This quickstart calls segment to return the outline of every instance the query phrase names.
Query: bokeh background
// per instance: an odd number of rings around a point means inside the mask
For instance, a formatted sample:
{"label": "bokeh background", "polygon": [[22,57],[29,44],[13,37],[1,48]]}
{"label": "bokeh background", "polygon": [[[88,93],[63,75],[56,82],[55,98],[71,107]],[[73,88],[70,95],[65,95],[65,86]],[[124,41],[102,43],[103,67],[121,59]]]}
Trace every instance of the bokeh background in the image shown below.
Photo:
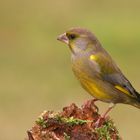
{"label": "bokeh background", "polygon": [[[67,29],[71,27],[78,26],[87,28],[94,32],[102,43],[105,49],[109,51],[112,56],[119,65],[125,74],[135,87],[136,89],[140,91],[140,15],[140,4],[139,0],[119,0],[115,1],[111,0],[88,0],[84,1],[78,0],[39,0],[7,0],[3,1],[0,1],[0,133],[0,140],[18,140],[26,138],[26,131],[32,127],[39,114],[44,110],[53,110],[57,111],[62,109],[62,107],[74,102],[80,105],[86,100],[92,98],[81,87],[71,71],[70,54],[68,47],[56,40],[57,35],[64,32]],[[121,135],[124,140],[138,140],[140,137],[140,110],[130,106],[124,105],[118,105],[112,111],[110,115],[114,120],[118,128]],[[98,102],[102,113],[108,106],[108,104]]]}

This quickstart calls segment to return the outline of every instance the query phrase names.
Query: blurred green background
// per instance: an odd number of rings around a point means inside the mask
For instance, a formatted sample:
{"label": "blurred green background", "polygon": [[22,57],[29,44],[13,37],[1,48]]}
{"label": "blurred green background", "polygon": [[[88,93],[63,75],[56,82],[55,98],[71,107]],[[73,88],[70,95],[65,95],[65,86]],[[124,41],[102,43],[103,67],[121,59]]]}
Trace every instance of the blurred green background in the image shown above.
{"label": "blurred green background", "polygon": [[[32,127],[39,114],[44,110],[53,110],[57,111],[62,109],[62,107],[74,102],[80,105],[86,100],[92,98],[81,87],[71,71],[70,54],[68,47],[56,40],[57,35],[71,27],[78,26],[87,28],[94,32],[102,43],[105,49],[109,51],[112,56],[119,65],[125,74],[135,87],[140,91],[140,72],[140,0],[119,0],[115,1],[111,0],[88,0],[84,1],[78,0],[61,0],[57,1],[53,0],[42,0],[38,1],[28,0],[6,0],[4,1],[0,1],[0,80],[0,128],[1,132],[0,136],[0,140],[18,140],[26,138],[26,131]],[[118,105],[111,111],[110,115],[115,121],[121,135],[124,140],[138,140],[140,136],[140,110],[130,106],[124,105]],[[102,113],[108,106],[108,104],[98,102]]]}

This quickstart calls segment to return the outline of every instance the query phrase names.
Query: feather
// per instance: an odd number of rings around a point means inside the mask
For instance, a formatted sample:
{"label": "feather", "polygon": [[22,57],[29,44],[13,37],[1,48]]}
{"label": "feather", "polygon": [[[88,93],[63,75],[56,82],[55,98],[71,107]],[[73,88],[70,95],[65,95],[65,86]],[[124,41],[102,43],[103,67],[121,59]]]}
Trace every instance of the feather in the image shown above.
{"label": "feather", "polygon": [[[94,54],[94,58],[96,57],[96,59],[92,59],[89,60],[93,63],[97,62],[100,67],[100,71],[99,76],[100,74],[101,79],[107,82],[112,85],[113,85],[113,87],[125,94],[127,94],[127,95],[135,98],[139,97],[138,93],[135,90],[131,84],[126,78],[117,66],[113,61],[109,55],[106,55],[102,53],[98,53]],[[92,54],[90,57],[91,58],[93,57],[93,56]]]}

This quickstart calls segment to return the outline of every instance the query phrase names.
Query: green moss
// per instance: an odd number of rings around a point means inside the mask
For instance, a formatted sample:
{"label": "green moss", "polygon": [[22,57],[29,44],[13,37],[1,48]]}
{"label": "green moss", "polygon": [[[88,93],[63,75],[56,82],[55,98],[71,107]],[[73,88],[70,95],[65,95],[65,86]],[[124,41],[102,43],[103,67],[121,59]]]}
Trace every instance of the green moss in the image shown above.
{"label": "green moss", "polygon": [[86,123],[90,121],[74,118],[75,117],[71,117],[67,118],[59,116],[57,117],[58,121],[59,121],[63,123],[65,123],[72,126],[75,125],[81,125]]}
{"label": "green moss", "polygon": [[81,125],[87,123],[87,121],[85,120],[77,119],[75,118],[72,117],[68,118],[62,118],[62,120],[63,122],[68,124],[71,125]]}
{"label": "green moss", "polygon": [[43,117],[39,117],[36,121],[36,123],[44,128],[48,127],[48,126],[47,123],[48,125],[48,121],[49,119],[53,119],[59,123],[63,123],[71,126],[76,125],[82,125],[90,121],[86,120],[78,119],[77,118],[71,117],[68,118],[57,115],[49,118],[48,119],[48,120],[44,120]]}
{"label": "green moss", "polygon": [[42,118],[44,117],[39,117],[36,121],[36,123],[44,128],[48,127],[47,126],[47,122]]}
{"label": "green moss", "polygon": [[[98,128],[96,128],[96,132],[97,132],[99,136],[99,140],[105,139],[106,140],[111,140],[111,132],[113,132],[118,133],[116,129],[114,129],[114,126],[112,121],[107,121],[104,125]],[[117,140],[120,140],[119,136],[118,135]]]}

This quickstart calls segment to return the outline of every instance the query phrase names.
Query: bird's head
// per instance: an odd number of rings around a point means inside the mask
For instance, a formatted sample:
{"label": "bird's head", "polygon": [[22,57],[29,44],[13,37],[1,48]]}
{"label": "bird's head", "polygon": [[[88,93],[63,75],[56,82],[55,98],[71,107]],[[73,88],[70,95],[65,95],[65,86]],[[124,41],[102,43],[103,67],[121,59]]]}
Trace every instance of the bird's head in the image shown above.
{"label": "bird's head", "polygon": [[60,35],[59,35],[57,39],[62,42],[63,42],[69,46],[72,52],[73,53],[75,54],[81,52],[86,52],[88,50],[92,50],[90,49],[94,50],[96,47],[97,40],[95,36],[89,31],[87,29],[81,28],[74,28],[70,29],[64,33]]}

